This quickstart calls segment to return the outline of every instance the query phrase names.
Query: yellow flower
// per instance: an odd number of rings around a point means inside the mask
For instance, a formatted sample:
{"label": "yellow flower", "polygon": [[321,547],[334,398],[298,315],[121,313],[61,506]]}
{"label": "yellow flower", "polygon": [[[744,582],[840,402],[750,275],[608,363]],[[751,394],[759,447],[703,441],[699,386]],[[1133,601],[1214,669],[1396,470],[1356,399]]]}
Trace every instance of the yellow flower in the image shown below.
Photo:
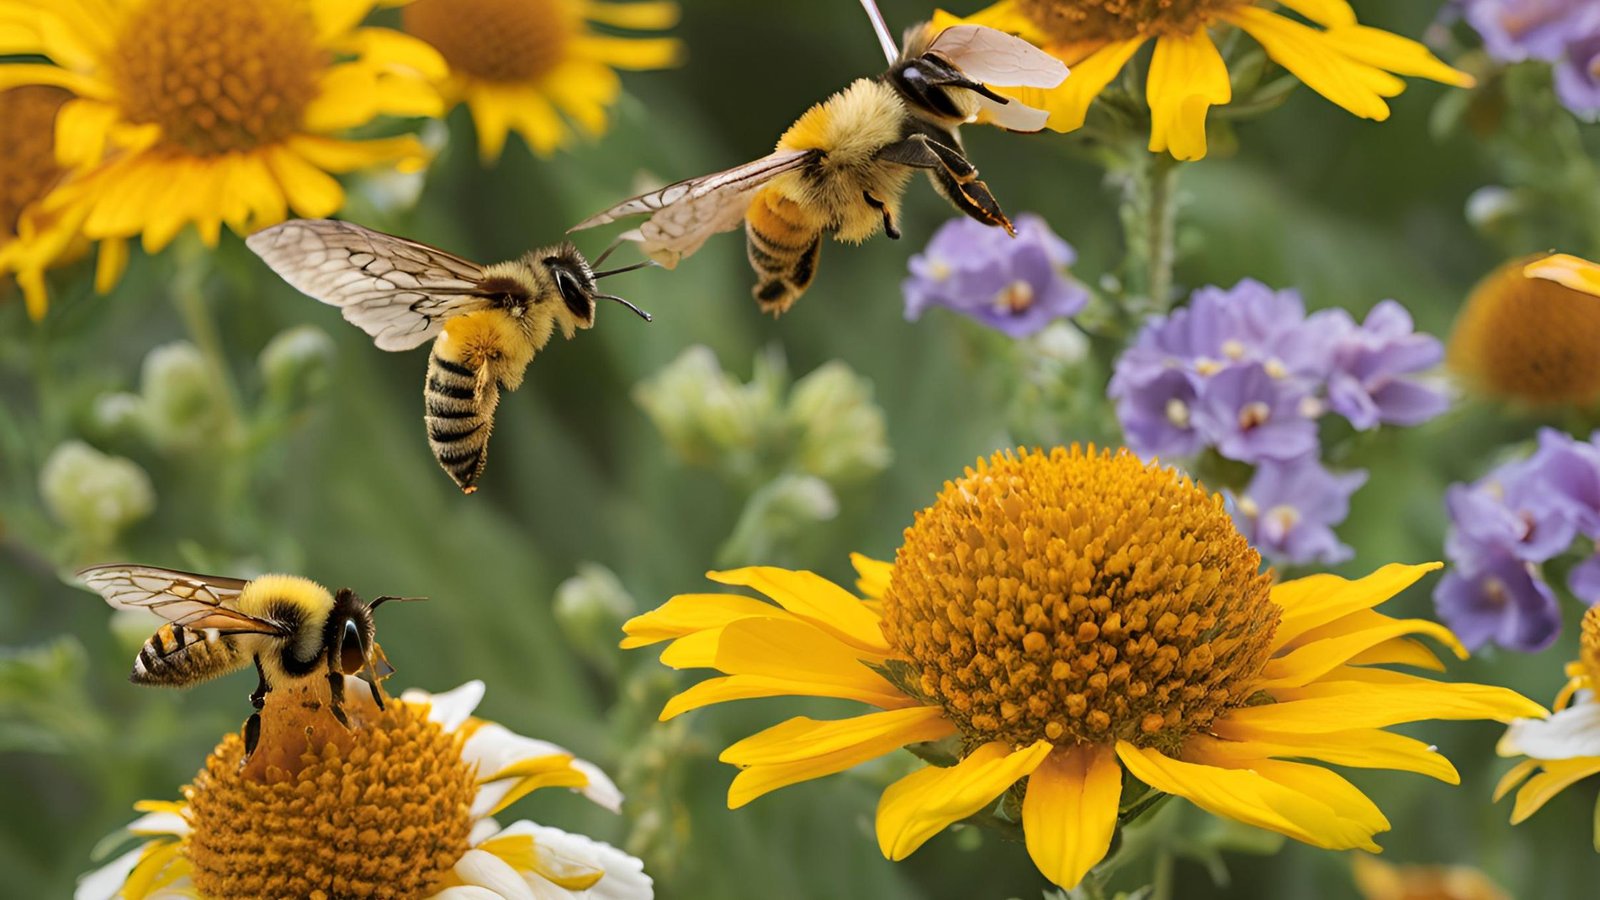
{"label": "yellow flower", "polygon": [[[1600,662],[1600,606],[1592,606],[1582,620],[1579,659],[1566,665],[1568,680],[1555,702],[1556,711],[1546,719],[1523,719],[1512,722],[1496,748],[1501,757],[1526,757],[1501,778],[1494,795],[1496,801],[1518,787],[1511,817],[1512,825],[1524,821],[1565,788],[1600,771]],[[1600,851],[1600,820],[1596,820],[1595,847]]]}
{"label": "yellow flower", "polygon": [[1473,388],[1490,395],[1538,406],[1592,403],[1600,398],[1600,356],[1594,349],[1600,342],[1600,302],[1589,292],[1600,292],[1600,268],[1572,257],[1552,256],[1508,261],[1482,280],[1459,312],[1449,344],[1448,362]]}
{"label": "yellow flower", "polygon": [[[127,238],[141,234],[146,252],[157,252],[191,222],[208,245],[215,245],[223,222],[239,233],[278,223],[292,210],[307,218],[331,215],[344,204],[344,190],[330,174],[386,163],[413,170],[426,162],[423,148],[413,136],[349,141],[332,135],[371,122],[380,115],[439,115],[443,106],[427,78],[442,72],[442,63],[428,46],[389,29],[358,27],[376,0],[256,0],[246,3],[201,4],[183,0],[0,0],[0,45],[7,53],[43,55],[53,62],[0,64],[0,88],[26,84],[55,85],[76,95],[61,108],[55,131],[57,160],[73,173],[34,208],[43,231],[56,221],[69,221],[89,239],[104,241],[99,289],[108,290],[121,272]],[[20,261],[37,265],[49,249],[40,241],[19,251]]]}
{"label": "yellow flower", "polygon": [[[1083,126],[1089,106],[1147,41],[1156,42],[1145,85],[1151,120],[1150,151],[1167,151],[1180,160],[1198,159],[1206,155],[1206,116],[1211,106],[1232,101],[1230,73],[1214,38],[1233,28],[1245,32],[1262,46],[1270,58],[1318,93],[1357,116],[1382,121],[1390,111],[1385,99],[1402,93],[1405,84],[1397,75],[1418,76],[1458,86],[1472,86],[1471,77],[1444,64],[1418,42],[1359,24],[1347,0],[1004,0],[963,20],[942,11],[935,16],[935,27],[966,21],[1015,33],[1047,50],[1072,67],[1072,75],[1057,89],[1002,90],[1051,113],[1049,128],[1065,132]],[[1279,6],[1299,15],[1310,25],[1273,8]]]}
{"label": "yellow flower", "polygon": [[646,32],[669,28],[678,21],[679,9],[675,2],[612,3],[595,0],[417,0],[403,11],[405,31],[435,46],[450,66],[442,88],[448,103],[466,102],[477,128],[481,159],[488,163],[499,157],[509,130],[517,131],[534,151],[543,156],[569,143],[573,135],[563,116],[587,136],[601,135],[607,127],[607,111],[620,94],[620,81],[614,69],[647,70],[673,66],[683,54],[677,39],[623,37],[594,31],[591,24]]}
{"label": "yellow flower", "polygon": [[1008,798],[1039,871],[1060,886],[1073,886],[1108,853],[1122,811],[1148,797],[1143,787],[1183,797],[1212,812],[1323,847],[1378,849],[1372,838],[1389,825],[1372,801],[1339,775],[1301,760],[1419,772],[1453,784],[1459,777],[1448,761],[1423,742],[1382,729],[1426,718],[1507,720],[1544,711],[1509,689],[1439,682],[1386,668],[1390,663],[1442,669],[1437,657],[1409,635],[1428,634],[1464,656],[1454,636],[1434,622],[1392,619],[1372,609],[1438,566],[1388,566],[1357,582],[1322,574],[1273,586],[1216,495],[1130,454],[1073,450],[998,454],[950,482],[908,530],[893,565],[855,557],[865,601],[813,573],[756,567],[709,575],[718,582],[756,589],[778,604],[730,594],[684,594],[626,624],[625,648],[667,641],[663,663],[722,671],[668,701],[662,718],[726,700],[785,694],[858,700],[879,710],[838,722],[794,718],[727,747],[720,759],[742,769],[730,785],[729,805],[736,808],[774,789],[840,771],[914,743],[947,741],[961,756],[953,766],[921,768],[885,789],[876,813],[879,846],[889,859],[903,859],[942,829]]}
{"label": "yellow flower", "polygon": [[1357,855],[1353,862],[1356,885],[1365,900],[1510,900],[1509,896],[1479,870],[1466,866],[1392,866],[1368,855]]}
{"label": "yellow flower", "polygon": [[[57,87],[29,86],[0,90],[0,121],[5,123],[7,139],[0,143],[0,274],[14,273],[23,293],[29,315],[36,320],[43,316],[48,302],[43,275],[45,269],[74,257],[82,247],[74,229],[58,221],[41,243],[48,245],[48,250],[25,259],[20,254],[19,232],[25,211],[30,210],[61,178],[63,171],[54,154],[55,120],[60,109],[73,95]],[[30,227],[35,229],[39,223],[29,216]]]}
{"label": "yellow flower", "polygon": [[603,896],[617,900],[647,900],[653,891],[638,859],[590,838],[521,820],[503,828],[490,817],[538,788],[567,787],[616,812],[623,798],[603,772],[555,745],[521,736],[470,715],[485,691],[480,681],[441,695],[411,690],[380,712],[371,701],[365,682],[350,678],[344,695],[353,726],[346,730],[323,708],[308,713],[305,696],[280,689],[267,694],[262,742],[244,767],[242,740],[231,733],[214,750],[180,802],[144,801],[135,806],[145,814],[126,829],[147,841],[80,880],[74,900],[139,900],[143,898],[362,897],[502,898]]}

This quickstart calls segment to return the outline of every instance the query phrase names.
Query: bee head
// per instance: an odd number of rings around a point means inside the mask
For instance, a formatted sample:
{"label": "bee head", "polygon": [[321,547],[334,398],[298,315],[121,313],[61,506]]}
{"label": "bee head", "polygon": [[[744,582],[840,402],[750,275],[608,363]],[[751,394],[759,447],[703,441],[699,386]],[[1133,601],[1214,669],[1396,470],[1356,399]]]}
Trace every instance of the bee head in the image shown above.
{"label": "bee head", "polygon": [[336,593],[334,608],[329,618],[328,652],[330,669],[341,674],[357,676],[369,684],[374,700],[380,709],[385,705],[378,685],[395,671],[375,639],[374,610],[387,601],[421,599],[389,596],[381,596],[366,604],[350,589],[341,589]]}
{"label": "bee head", "polygon": [[556,247],[539,260],[548,272],[554,283],[560,304],[558,315],[570,328],[587,329],[593,325],[598,292],[595,275],[585,258],[568,242]]}
{"label": "bee head", "polygon": [[978,108],[978,95],[1004,105],[1008,100],[964,74],[959,68],[936,52],[924,52],[913,56],[908,43],[908,52],[889,69],[884,78],[914,110],[934,119],[956,124],[966,121]]}

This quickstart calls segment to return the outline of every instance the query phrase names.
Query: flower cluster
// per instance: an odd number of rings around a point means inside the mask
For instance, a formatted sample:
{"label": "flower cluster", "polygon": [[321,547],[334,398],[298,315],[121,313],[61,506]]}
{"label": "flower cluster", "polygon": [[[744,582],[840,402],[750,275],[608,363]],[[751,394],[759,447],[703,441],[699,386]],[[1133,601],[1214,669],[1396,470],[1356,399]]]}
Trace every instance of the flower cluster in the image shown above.
{"label": "flower cluster", "polygon": [[[1541,430],[1534,454],[1503,464],[1475,483],[1451,485],[1445,500],[1452,522],[1445,550],[1455,566],[1441,581],[1434,596],[1440,615],[1470,648],[1492,641],[1508,648],[1532,653],[1549,645],[1560,631],[1561,615],[1554,595],[1538,566],[1567,553],[1577,535],[1600,539],[1600,434],[1586,443],[1551,429]],[[1590,604],[1600,601],[1600,555],[1595,555],[1570,570],[1567,585],[1578,598]]]}
{"label": "flower cluster", "polygon": [[1130,447],[1143,455],[1181,458],[1209,448],[1225,458],[1258,466],[1256,477],[1235,504],[1242,525],[1265,555],[1287,562],[1340,561],[1349,554],[1328,528],[1344,519],[1349,496],[1364,482],[1364,474],[1333,475],[1321,467],[1317,420],[1331,411],[1360,431],[1384,425],[1416,425],[1442,413],[1449,403],[1445,393],[1415,376],[1440,362],[1443,347],[1434,337],[1415,331],[1407,310],[1392,299],[1377,304],[1360,324],[1341,308],[1306,314],[1300,295],[1246,279],[1230,289],[1207,287],[1195,292],[1188,306],[1149,322],[1117,363],[1109,388]]}
{"label": "flower cluster", "polygon": [[1600,116],[1600,7],[1589,0],[1456,0],[1455,7],[1482,39],[1486,50],[1495,60],[1508,63],[1535,60],[1552,63],[1557,95],[1563,104],[1576,115],[1592,118]]}
{"label": "flower cluster", "polygon": [[1015,338],[1032,337],[1055,320],[1076,315],[1087,306],[1089,291],[1067,273],[1076,256],[1074,249],[1052,231],[1040,216],[1025,213],[1015,219],[1016,237],[967,217],[949,219],[935,234],[923,252],[912,257],[909,264],[911,276],[902,282],[906,319],[915,321],[932,306],[944,306]]}

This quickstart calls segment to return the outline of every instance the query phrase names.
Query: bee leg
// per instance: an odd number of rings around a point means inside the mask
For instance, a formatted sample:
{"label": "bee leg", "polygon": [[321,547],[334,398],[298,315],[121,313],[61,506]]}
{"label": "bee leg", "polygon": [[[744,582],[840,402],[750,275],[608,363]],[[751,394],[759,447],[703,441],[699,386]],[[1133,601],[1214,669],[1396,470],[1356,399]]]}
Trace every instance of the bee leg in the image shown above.
{"label": "bee leg", "polygon": [[347,729],[351,728],[350,723],[343,707],[344,676],[342,672],[335,670],[329,672],[328,677],[330,692],[330,710],[339,723]]}
{"label": "bee leg", "polygon": [[379,710],[385,710],[385,702],[382,693],[376,680],[368,681],[370,693],[375,703]]}
{"label": "bee leg", "polygon": [[880,212],[883,218],[885,233],[890,239],[897,240],[902,236],[896,225],[891,211],[885,202],[875,197],[869,192],[863,192],[863,198],[867,204]]}
{"label": "bee leg", "polygon": [[926,142],[941,164],[929,172],[942,194],[964,213],[985,224],[1002,227],[1011,235],[1016,236],[1014,227],[984,182],[978,179],[977,168],[958,150],[927,138]]}
{"label": "bee leg", "polygon": [[260,712],[251,714],[244,727],[244,753],[239,764],[241,768],[246,764],[253,754],[260,740],[262,726]]}
{"label": "bee leg", "polygon": [[259,656],[254,659],[256,670],[258,674],[258,687],[248,696],[254,709],[259,712],[263,707],[266,694],[270,691],[266,675],[260,661]]}

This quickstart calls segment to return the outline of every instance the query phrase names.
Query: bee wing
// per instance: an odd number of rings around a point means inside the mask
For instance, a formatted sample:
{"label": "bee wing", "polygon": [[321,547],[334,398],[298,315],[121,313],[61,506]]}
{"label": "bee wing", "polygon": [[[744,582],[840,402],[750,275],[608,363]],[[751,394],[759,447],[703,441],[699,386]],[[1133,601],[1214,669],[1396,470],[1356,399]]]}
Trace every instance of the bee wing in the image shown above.
{"label": "bee wing", "polygon": [[972,79],[986,84],[1014,87],[1054,88],[1069,75],[1069,69],[1063,62],[1023,39],[987,26],[971,25],[956,25],[945,29],[934,38],[927,51],[938,53]]}
{"label": "bee wing", "polygon": [[378,348],[393,351],[411,349],[436,336],[448,317],[487,306],[488,301],[477,293],[485,272],[482,266],[434,247],[341,221],[320,219],[288,221],[247,237],[246,244],[289,284],[317,300],[341,308],[344,318],[373,337]]}
{"label": "bee wing", "polygon": [[247,582],[227,577],[202,575],[148,566],[114,564],[87,568],[76,573],[85,585],[100,594],[113,608],[150,611],[175,624],[194,629],[214,629],[227,633],[256,633],[280,635],[286,632],[279,624],[244,613],[233,607]]}
{"label": "bee wing", "polygon": [[650,217],[636,229],[622,234],[620,238],[638,242],[646,254],[669,268],[698,249],[710,235],[735,229],[743,219],[755,192],[778,175],[797,169],[814,159],[820,151],[804,150],[778,152],[731,169],[679,182],[626,201],[584,220],[570,230],[576,231],[610,223],[629,216],[649,213]]}

